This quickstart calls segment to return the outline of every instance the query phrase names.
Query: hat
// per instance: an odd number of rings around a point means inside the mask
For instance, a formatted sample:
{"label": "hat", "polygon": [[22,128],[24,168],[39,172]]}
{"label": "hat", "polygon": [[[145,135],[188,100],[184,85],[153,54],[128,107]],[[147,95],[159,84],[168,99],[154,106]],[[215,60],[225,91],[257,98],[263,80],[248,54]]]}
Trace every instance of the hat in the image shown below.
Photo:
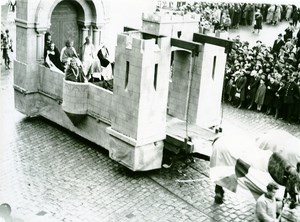
{"label": "hat", "polygon": [[282,37],[282,34],[281,33],[277,36]]}
{"label": "hat", "polygon": [[270,191],[274,190],[278,190],[279,188],[277,184],[273,182],[270,182],[267,186],[267,190]]}
{"label": "hat", "polygon": [[257,40],[256,43],[262,43],[262,41],[261,40]]}

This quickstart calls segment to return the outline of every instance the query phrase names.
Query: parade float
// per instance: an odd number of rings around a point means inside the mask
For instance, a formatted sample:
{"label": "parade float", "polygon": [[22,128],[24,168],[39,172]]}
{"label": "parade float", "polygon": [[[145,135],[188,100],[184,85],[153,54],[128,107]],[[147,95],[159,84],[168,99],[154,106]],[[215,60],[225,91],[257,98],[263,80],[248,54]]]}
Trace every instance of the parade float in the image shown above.
{"label": "parade float", "polygon": [[208,157],[211,155],[211,142],[221,128],[221,103],[224,73],[227,56],[233,42],[199,33],[199,18],[195,15],[177,15],[161,12],[145,13],[141,16],[143,26],[139,29],[124,27],[124,31],[118,34],[115,50],[113,81],[113,92],[89,82],[81,83],[66,81],[63,73],[54,71],[44,66],[43,50],[45,33],[50,32],[58,47],[62,47],[65,39],[74,39],[75,45],[81,45],[88,35],[96,47],[100,44],[102,35],[109,23],[105,16],[105,5],[100,1],[90,0],[58,1],[60,0],[44,1],[34,4],[29,0],[18,2],[16,21],[16,58],[14,62],[14,83],[15,109],[29,117],[41,116],[108,150],[110,158],[135,171],[143,171],[161,168],[164,148],[177,153],[182,149],[189,153],[196,152]]}

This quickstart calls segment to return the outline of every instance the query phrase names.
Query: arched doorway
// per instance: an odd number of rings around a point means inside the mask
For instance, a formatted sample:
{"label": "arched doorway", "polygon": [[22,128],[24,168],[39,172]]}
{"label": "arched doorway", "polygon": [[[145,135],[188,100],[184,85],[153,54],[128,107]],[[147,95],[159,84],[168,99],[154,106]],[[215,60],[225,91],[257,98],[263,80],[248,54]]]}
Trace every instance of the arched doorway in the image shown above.
{"label": "arched doorway", "polygon": [[74,3],[67,1],[62,1],[55,7],[52,13],[51,17],[51,21],[50,34],[51,32],[53,42],[54,42],[59,50],[61,50],[65,45],[66,40],[73,40],[74,42],[74,46],[77,52],[79,52],[80,44],[80,35],[78,25],[78,14],[79,16],[78,10],[74,5]]}

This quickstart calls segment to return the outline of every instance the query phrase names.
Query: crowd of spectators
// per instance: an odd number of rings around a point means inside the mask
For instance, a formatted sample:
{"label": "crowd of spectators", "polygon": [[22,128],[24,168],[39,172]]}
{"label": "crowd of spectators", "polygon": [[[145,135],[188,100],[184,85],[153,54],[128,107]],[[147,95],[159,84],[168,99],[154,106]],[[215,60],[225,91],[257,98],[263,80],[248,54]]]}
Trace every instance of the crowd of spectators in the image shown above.
{"label": "crowd of spectators", "polygon": [[294,26],[296,26],[300,18],[300,8],[298,8],[294,5],[268,4],[246,3],[214,3],[202,2],[196,3],[192,4],[186,4],[176,8],[177,12],[184,14],[191,13],[195,13],[200,14],[201,19],[199,24],[205,28],[209,28],[213,27],[214,31],[219,29],[223,30],[234,29],[238,29],[240,25],[245,26],[254,26],[256,22],[256,15],[257,13],[261,14],[261,20],[267,24],[277,25],[281,20],[287,21],[291,20]]}
{"label": "crowd of spectators", "polygon": [[251,47],[248,41],[241,41],[239,36],[235,37],[232,50],[228,56],[224,86],[224,100],[234,106],[265,113],[267,115],[273,115],[275,119],[281,118],[290,123],[292,122],[300,124],[300,30],[295,34],[298,21],[300,20],[300,9],[293,5],[265,4],[241,3],[212,3],[202,2],[198,3],[182,5],[176,9],[179,14],[195,13],[200,14],[200,19],[199,23],[201,28],[209,30],[222,30],[237,29],[241,26],[251,26],[252,31],[258,33],[262,28],[262,23],[275,26],[282,21],[289,21],[289,26],[285,29],[285,33],[278,33],[278,37],[272,46],[267,46],[258,40],[255,46]]}
{"label": "crowd of spectators", "polygon": [[273,115],[275,119],[282,118],[288,122],[300,123],[300,34],[299,30],[296,36],[290,35],[289,31],[293,25],[291,22],[284,35],[278,33],[278,39],[275,40],[273,46],[267,46],[258,40],[255,46],[251,47],[247,41],[241,41],[238,35],[233,41],[233,47],[228,56],[225,72],[224,93],[224,100],[239,108],[246,108],[250,110],[255,110],[259,112],[263,112],[268,115]]}

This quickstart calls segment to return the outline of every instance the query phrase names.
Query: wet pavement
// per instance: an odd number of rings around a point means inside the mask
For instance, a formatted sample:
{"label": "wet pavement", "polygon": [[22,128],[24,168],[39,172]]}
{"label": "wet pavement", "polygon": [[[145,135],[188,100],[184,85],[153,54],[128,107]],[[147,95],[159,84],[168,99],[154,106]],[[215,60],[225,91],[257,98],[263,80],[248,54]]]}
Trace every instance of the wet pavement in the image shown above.
{"label": "wet pavement", "polygon": [[[0,203],[10,203],[13,216],[24,221],[63,221],[67,222],[124,221],[231,221],[254,221],[254,200],[226,191],[226,198],[224,204],[220,205],[214,204],[214,185],[208,178],[209,161],[197,159],[186,167],[184,163],[178,161],[170,168],[135,174],[109,158],[107,151],[51,122],[43,118],[28,118],[14,110],[13,83],[13,70],[6,70],[2,63],[0,81],[0,130],[1,134],[0,145]],[[255,134],[271,129],[283,129],[300,138],[300,125],[290,124],[258,112],[235,108],[223,103],[223,128],[224,132]],[[246,29],[240,29],[241,36],[248,34],[248,38],[254,41]],[[272,29],[274,33],[278,31]],[[259,35],[263,36],[263,32]]]}

